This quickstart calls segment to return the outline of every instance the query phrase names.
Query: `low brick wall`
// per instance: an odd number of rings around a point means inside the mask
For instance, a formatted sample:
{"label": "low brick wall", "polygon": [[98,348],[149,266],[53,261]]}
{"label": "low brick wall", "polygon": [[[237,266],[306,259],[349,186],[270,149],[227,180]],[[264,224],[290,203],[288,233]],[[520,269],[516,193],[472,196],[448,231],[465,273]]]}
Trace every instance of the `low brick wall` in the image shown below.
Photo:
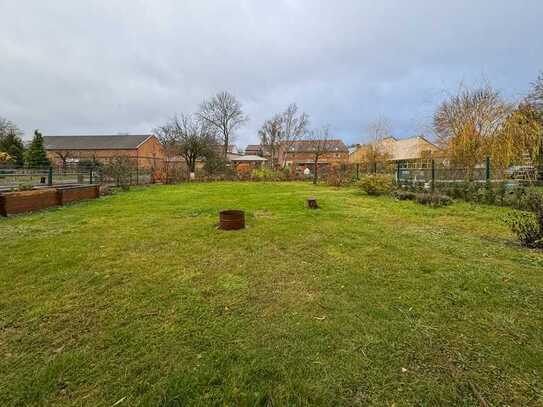
{"label": "low brick wall", "polygon": [[50,188],[18,192],[11,192],[0,194],[0,215],[4,216],[35,211],[86,199],[94,199],[99,197],[99,185],[88,185],[86,186],[80,186],[57,188]]}

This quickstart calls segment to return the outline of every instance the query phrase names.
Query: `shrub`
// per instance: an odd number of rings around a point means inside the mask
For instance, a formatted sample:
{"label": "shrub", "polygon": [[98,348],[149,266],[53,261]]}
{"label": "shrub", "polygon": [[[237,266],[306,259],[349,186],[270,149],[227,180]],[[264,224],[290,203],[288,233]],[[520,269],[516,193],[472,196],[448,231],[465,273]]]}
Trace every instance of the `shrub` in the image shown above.
{"label": "shrub", "polygon": [[517,212],[509,214],[506,220],[512,231],[517,237],[522,245],[526,247],[543,249],[543,210],[537,214],[526,212]]}
{"label": "shrub", "polygon": [[496,202],[496,194],[490,181],[487,181],[487,182],[484,189],[483,198],[484,203],[485,203],[489,205],[494,205]]}
{"label": "shrub", "polygon": [[18,191],[29,191],[34,189],[32,184],[28,183],[22,183],[18,185],[17,190]]}
{"label": "shrub", "polygon": [[394,184],[394,178],[388,175],[381,175],[375,174],[373,175],[367,175],[362,178],[358,183],[359,187],[369,195],[379,195],[386,194],[390,192]]}
{"label": "shrub", "polygon": [[433,207],[438,207],[447,206],[453,203],[453,199],[446,195],[441,194],[437,193],[419,193],[415,195],[415,201],[420,204],[427,205]]}
{"label": "shrub", "polygon": [[506,204],[507,188],[507,183],[503,182],[501,182],[498,186],[497,190],[496,191],[496,201],[500,206],[504,206]]}
{"label": "shrub", "polygon": [[533,212],[537,214],[543,212],[543,194],[533,190],[528,190],[524,196],[524,199],[522,203],[522,209]]}
{"label": "shrub", "polygon": [[396,199],[401,201],[408,200],[415,200],[416,196],[416,193],[409,191],[399,190],[397,190],[392,192],[392,197]]}
{"label": "shrub", "polygon": [[514,188],[512,192],[511,202],[510,206],[512,206],[518,209],[522,209],[523,208],[523,204],[526,193],[526,188],[523,186],[519,186],[515,188]]}
{"label": "shrub", "polygon": [[224,175],[232,171],[229,165],[229,161],[219,154],[210,154],[206,158],[203,168],[206,175],[211,177],[219,175]]}
{"label": "shrub", "polygon": [[130,186],[132,178],[132,173],[136,167],[129,157],[122,156],[118,156],[112,158],[107,164],[102,167],[102,176],[109,178],[114,181],[116,186],[120,187],[124,190],[128,190]]}
{"label": "shrub", "polygon": [[12,161],[14,159],[6,152],[4,152],[0,151],[0,163],[7,163]]}
{"label": "shrub", "polygon": [[264,181],[277,181],[282,179],[283,177],[283,173],[272,169],[267,167],[263,167],[258,169],[254,169],[251,174],[251,179],[255,180]]}
{"label": "shrub", "polygon": [[328,185],[338,187],[344,186],[349,184],[352,182],[353,176],[352,172],[347,165],[343,164],[338,166],[333,166],[328,172],[326,181]]}

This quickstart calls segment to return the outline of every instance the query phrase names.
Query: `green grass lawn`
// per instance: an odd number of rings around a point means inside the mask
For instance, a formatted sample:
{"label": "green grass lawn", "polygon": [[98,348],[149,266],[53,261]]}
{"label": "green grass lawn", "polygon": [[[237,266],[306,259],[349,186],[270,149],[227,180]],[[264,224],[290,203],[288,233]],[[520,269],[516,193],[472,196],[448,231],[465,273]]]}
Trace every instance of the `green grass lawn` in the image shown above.
{"label": "green grass lawn", "polygon": [[[93,201],[0,221],[0,405],[78,405],[103,406],[172,405],[480,405],[480,398],[493,405],[543,405],[543,253],[519,248],[502,219],[509,209],[457,203],[447,208],[433,209],[384,197],[372,198],[351,189],[337,189],[301,183],[216,183],[142,188]],[[241,208],[247,212],[248,229],[234,233],[216,230],[219,209]],[[316,195],[322,208],[313,212],[303,207],[306,197]]]}

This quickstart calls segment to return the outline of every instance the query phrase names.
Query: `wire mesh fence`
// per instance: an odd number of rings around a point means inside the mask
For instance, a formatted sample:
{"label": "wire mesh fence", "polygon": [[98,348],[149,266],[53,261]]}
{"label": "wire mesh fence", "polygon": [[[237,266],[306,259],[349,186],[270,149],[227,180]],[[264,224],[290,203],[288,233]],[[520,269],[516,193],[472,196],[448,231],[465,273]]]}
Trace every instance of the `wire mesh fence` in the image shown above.
{"label": "wire mesh fence", "polygon": [[[43,186],[87,184],[97,184],[114,186],[141,185],[155,183],[173,183],[191,180],[202,181],[237,180],[241,181],[254,180],[311,180],[313,173],[307,175],[303,172],[281,170],[265,171],[256,168],[249,172],[238,172],[235,166],[227,166],[221,171],[210,173],[200,162],[193,175],[182,161],[153,160],[153,166],[142,166],[140,160],[123,157],[118,157],[102,161],[70,163],[48,167],[31,168],[23,167],[0,167],[0,192],[5,191]],[[442,162],[427,160],[416,162],[383,162],[330,165],[319,165],[318,176],[319,180],[343,185],[358,180],[368,174],[387,174],[393,176],[399,184],[409,184],[413,185],[424,184],[430,185],[472,182],[478,183],[508,181],[535,183],[541,182],[541,171],[529,166],[512,166],[506,169],[493,168],[491,159],[471,168],[450,166]]]}
{"label": "wire mesh fence", "polygon": [[157,170],[150,168],[140,168],[136,166],[129,166],[124,168],[122,174],[110,171],[108,166],[102,165],[90,166],[68,165],[61,166],[41,167],[0,167],[0,191],[8,191],[16,189],[27,189],[39,187],[71,185],[98,184],[107,185],[119,185],[122,177],[122,184],[135,185],[139,185],[152,183],[156,181],[157,177]]}
{"label": "wire mesh fence", "polygon": [[393,176],[399,184],[435,183],[448,184],[471,182],[473,183],[498,182],[511,182],[535,184],[540,184],[542,180],[543,171],[533,166],[519,165],[506,168],[501,168],[493,167],[491,158],[487,158],[484,162],[471,167],[461,167],[448,165],[447,163],[431,160],[411,163],[405,162],[361,164],[355,164],[356,170],[357,178],[369,174],[387,174]]}
{"label": "wire mesh fence", "polygon": [[7,189],[25,186],[29,187],[34,186],[49,186],[54,184],[58,185],[91,183],[90,176],[90,172],[75,168],[67,168],[60,170],[50,167],[32,168],[0,168],[0,188]]}

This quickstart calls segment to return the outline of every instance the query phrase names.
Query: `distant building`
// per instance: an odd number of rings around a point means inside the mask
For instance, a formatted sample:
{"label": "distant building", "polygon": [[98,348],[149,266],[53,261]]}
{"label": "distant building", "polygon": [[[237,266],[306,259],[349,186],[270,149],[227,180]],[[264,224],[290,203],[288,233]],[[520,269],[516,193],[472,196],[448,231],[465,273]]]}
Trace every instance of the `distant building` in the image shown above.
{"label": "distant building", "polygon": [[422,136],[417,136],[400,140],[393,137],[387,137],[375,144],[358,145],[356,149],[349,154],[349,162],[354,164],[368,162],[369,157],[370,147],[378,151],[381,156],[383,156],[385,161],[399,163],[400,168],[423,168],[430,165],[431,159],[442,157],[442,150],[437,146]]}
{"label": "distant building", "polygon": [[[278,145],[276,149],[276,160],[279,165],[285,164],[291,167],[293,171],[303,171],[309,167],[311,171],[314,164],[314,153],[316,141],[303,140],[293,142],[289,145],[283,143]],[[346,145],[339,139],[327,141],[328,148],[326,152],[319,157],[319,166],[337,165],[348,162],[349,156],[349,151]],[[245,153],[262,157],[267,159],[271,166],[271,149],[269,145],[248,145],[245,150]]]}
{"label": "distant building", "polygon": [[[279,162],[285,162],[294,171],[303,171],[308,167],[313,173],[314,169],[314,152],[318,141],[309,140],[295,141],[290,147],[281,148],[279,152]],[[323,167],[348,163],[349,151],[347,147],[342,140],[337,139],[327,141],[327,151],[319,157],[318,166]]]}
{"label": "distant building", "polygon": [[271,156],[270,146],[256,145],[248,145],[245,150],[245,154],[250,155],[254,155],[262,157],[269,159]]}
{"label": "distant building", "polygon": [[[222,144],[216,144],[212,146],[213,151],[218,155],[221,156],[224,154],[224,145]],[[227,153],[230,154],[240,154],[240,153],[236,145],[232,144],[229,144],[227,149]]]}
{"label": "distant building", "polygon": [[145,134],[141,135],[116,135],[44,136],[44,147],[51,162],[57,165],[65,165],[71,163],[76,163],[86,160],[92,160],[104,163],[109,162],[112,158],[121,156],[131,158],[139,168],[157,168],[161,163],[164,158],[164,154],[163,149],[157,137],[151,134]]}
{"label": "distant building", "polygon": [[234,169],[239,173],[250,173],[252,170],[261,168],[268,160],[267,159],[257,155],[246,154],[244,155],[229,153],[228,158]]}

